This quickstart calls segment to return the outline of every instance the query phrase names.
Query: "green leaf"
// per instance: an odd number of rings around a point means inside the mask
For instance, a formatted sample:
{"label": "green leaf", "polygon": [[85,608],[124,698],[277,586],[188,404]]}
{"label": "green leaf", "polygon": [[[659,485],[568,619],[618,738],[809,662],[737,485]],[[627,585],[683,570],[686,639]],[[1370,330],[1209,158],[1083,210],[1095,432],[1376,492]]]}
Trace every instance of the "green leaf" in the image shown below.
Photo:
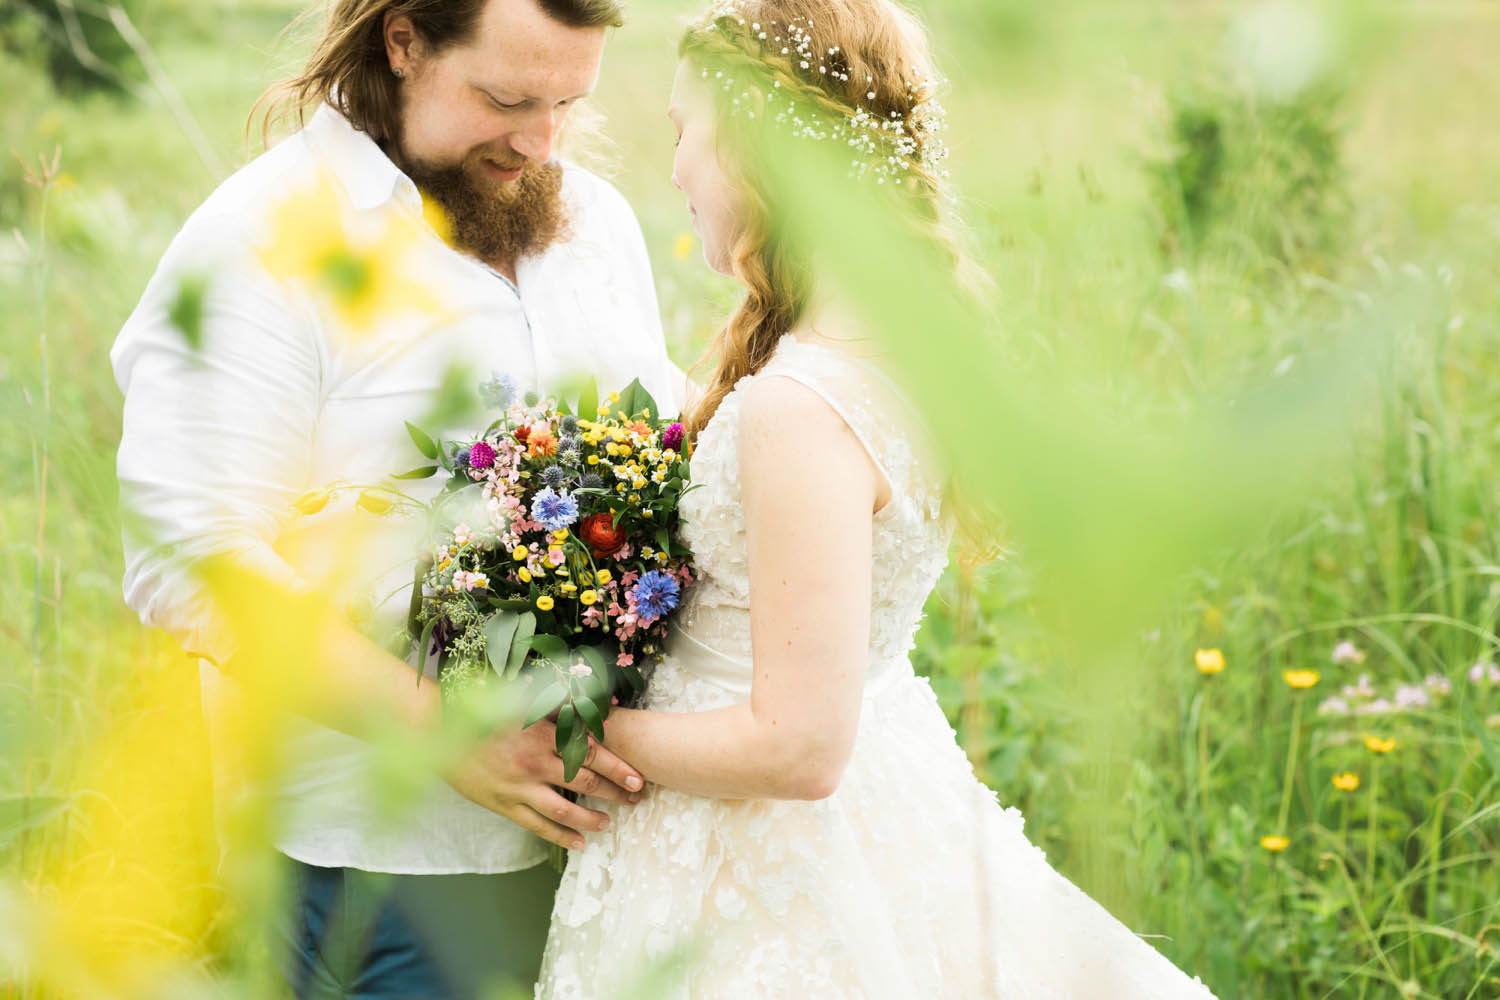
{"label": "green leaf", "polygon": [[361,494],[356,502],[357,507],[375,515],[382,515],[390,511],[394,505],[390,499],[373,490],[365,490]]}
{"label": "green leaf", "polygon": [[634,691],[638,693],[644,690],[645,683],[644,679],[637,668],[633,666],[629,666],[620,668],[623,675]]}
{"label": "green leaf", "polygon": [[491,616],[484,626],[484,633],[486,637],[486,654],[492,668],[499,676],[504,676],[510,652],[521,618],[519,612],[502,610]]}
{"label": "green leaf", "polygon": [[598,707],[588,697],[574,701],[578,714],[595,738],[602,743],[604,738],[603,718]]}
{"label": "green leaf", "polygon": [[663,554],[671,555],[671,545],[669,532],[666,526],[664,525],[658,528],[656,537],[658,542],[659,549]]}
{"label": "green leaf", "polygon": [[632,418],[645,411],[647,421],[654,421],[657,416],[659,409],[655,400],[644,388],[638,379],[631,382],[621,393],[617,408],[624,411],[628,416]]}
{"label": "green leaf", "polygon": [[416,468],[400,474],[393,475],[391,478],[399,480],[412,480],[429,478],[438,471],[439,466],[435,465],[430,465]]}
{"label": "green leaf", "polygon": [[576,711],[571,702],[562,706],[558,712],[555,737],[555,747],[560,754],[571,739],[576,722]]}
{"label": "green leaf", "polygon": [[67,809],[71,800],[54,796],[14,796],[0,799],[0,846],[5,846],[18,835],[26,830],[42,825]]}
{"label": "green leaf", "polygon": [[536,617],[533,611],[522,612],[506,663],[506,676],[512,677],[518,674],[530,649],[536,626]]}
{"label": "green leaf", "polygon": [[560,751],[564,765],[564,781],[572,781],[576,776],[587,754],[588,748],[587,731],[575,722],[570,727],[570,733],[567,741]]}
{"label": "green leaf", "polygon": [[577,412],[580,417],[589,420],[593,420],[597,417],[598,403],[598,388],[596,379],[590,377],[584,382],[579,395]]}
{"label": "green leaf", "polygon": [[537,653],[564,666],[568,666],[569,649],[566,643],[556,635],[548,634],[535,635],[530,648]]}
{"label": "green leaf", "polygon": [[437,446],[429,436],[414,425],[408,421],[405,425],[412,440],[423,456],[429,459],[437,460],[438,456]]}
{"label": "green leaf", "polygon": [[186,274],[180,279],[177,291],[168,310],[168,322],[182,334],[190,349],[197,352],[202,346],[202,327],[208,280],[206,276],[199,274]]}
{"label": "green leaf", "polygon": [[543,688],[528,710],[523,723],[523,728],[528,727],[546,717],[559,707],[566,696],[567,692],[566,686],[560,681],[554,681]]}

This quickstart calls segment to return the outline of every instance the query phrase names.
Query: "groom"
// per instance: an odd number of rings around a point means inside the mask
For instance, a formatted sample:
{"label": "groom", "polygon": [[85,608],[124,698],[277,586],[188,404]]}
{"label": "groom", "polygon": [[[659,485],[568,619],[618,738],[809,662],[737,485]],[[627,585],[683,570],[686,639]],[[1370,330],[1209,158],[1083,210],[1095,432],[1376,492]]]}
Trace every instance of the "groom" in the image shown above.
{"label": "groom", "polygon": [[[359,526],[369,593],[384,594],[376,579],[412,579],[410,539],[382,545],[380,520],[347,501],[299,511],[296,499],[333,483],[372,483],[416,462],[403,422],[426,411],[456,364],[506,374],[523,390],[551,390],[579,371],[594,374],[604,390],[638,377],[662,401],[678,402],[682,378],[666,356],[644,242],[632,211],[608,183],[553,156],[568,110],[595,87],[607,30],[622,23],[615,0],[337,0],[305,70],[277,90],[297,114],[318,105],[304,128],[230,177],[192,216],[173,242],[110,354],[125,400],[118,473],[127,520],[125,597],[146,623],[168,629],[200,660],[210,731],[241,693],[235,636],[195,566],[224,555],[291,589],[305,588],[328,560],[336,527]],[[499,981],[528,987],[538,967],[556,878],[544,861],[547,840],[575,848],[605,817],[566,800],[549,724],[494,733],[443,774],[431,776],[420,804],[392,821],[371,800],[362,718],[396,719],[418,739],[434,739],[440,720],[434,684],[416,685],[413,669],[348,625],[307,661],[320,672],[321,708],[296,721],[290,768],[277,790],[277,848],[288,860],[294,889],[281,943],[288,980],[298,996],[470,996]],[[401,217],[420,236],[398,277],[420,281],[436,309],[391,308],[354,333],[304,286],[275,280],[264,265],[268,223],[289,191],[324,190],[355,228],[371,219]],[[642,786],[639,773],[598,747],[568,789],[628,803]],[[376,609],[396,621],[408,598],[399,592]],[[181,304],[202,288],[196,321],[184,323]],[[226,779],[216,783],[219,806],[232,796]]]}

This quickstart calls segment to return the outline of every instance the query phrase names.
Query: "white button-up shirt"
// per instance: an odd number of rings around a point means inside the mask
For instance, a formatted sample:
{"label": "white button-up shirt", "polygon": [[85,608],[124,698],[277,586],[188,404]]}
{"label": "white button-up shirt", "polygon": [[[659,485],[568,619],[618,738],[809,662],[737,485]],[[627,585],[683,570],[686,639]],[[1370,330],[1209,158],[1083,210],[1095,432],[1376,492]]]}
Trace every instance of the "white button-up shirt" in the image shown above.
{"label": "white button-up shirt", "polygon": [[[359,565],[341,565],[351,600],[366,595],[392,625],[405,614],[415,551],[413,532],[355,508],[351,490],[314,515],[299,515],[293,501],[330,483],[370,484],[423,463],[403,424],[421,419],[455,365],[469,370],[473,384],[493,371],[508,372],[522,389],[553,390],[579,374],[596,376],[602,393],[639,377],[668,412],[679,403],[680,374],[667,358],[647,254],[637,219],[615,188],[579,167],[565,164],[563,187],[572,237],[518,264],[514,285],[474,258],[455,252],[423,225],[411,272],[441,307],[383,318],[366,336],[352,337],[296,287],[270,279],[256,257],[274,203],[324,177],[342,187],[352,213],[407,212],[421,220],[418,190],[368,136],[324,105],[304,129],[236,172],[195,212],[172,243],[110,354],[125,399],[118,473],[126,529],[124,597],[146,623],[169,631],[200,657],[221,798],[235,795],[221,726],[237,686],[215,668],[234,653],[233,638],[192,561],[224,554],[294,588],[321,578],[350,525],[360,532]],[[278,848],[304,863],[398,873],[504,872],[530,867],[545,858],[544,843],[432,777],[419,800],[393,823],[374,795],[370,746],[345,734],[298,719],[291,770],[279,788]],[[170,318],[185,277],[207,279],[199,344],[192,346]],[[437,481],[405,483],[430,496]]]}

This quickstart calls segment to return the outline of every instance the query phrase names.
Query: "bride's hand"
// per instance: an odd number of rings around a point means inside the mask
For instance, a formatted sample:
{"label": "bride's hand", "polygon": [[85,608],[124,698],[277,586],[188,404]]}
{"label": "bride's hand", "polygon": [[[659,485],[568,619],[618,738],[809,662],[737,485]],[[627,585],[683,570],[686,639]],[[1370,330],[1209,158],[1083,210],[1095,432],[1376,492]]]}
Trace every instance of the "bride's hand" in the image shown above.
{"label": "bride's hand", "polygon": [[572,781],[564,781],[563,761],[555,753],[555,725],[542,720],[522,730],[501,730],[482,741],[455,763],[443,778],[463,796],[549,841],[570,850],[584,847],[581,832],[604,830],[609,822],[605,814],[569,801],[553,786],[560,786],[585,795],[626,804],[638,801],[643,777],[612,752],[592,740],[583,764]]}

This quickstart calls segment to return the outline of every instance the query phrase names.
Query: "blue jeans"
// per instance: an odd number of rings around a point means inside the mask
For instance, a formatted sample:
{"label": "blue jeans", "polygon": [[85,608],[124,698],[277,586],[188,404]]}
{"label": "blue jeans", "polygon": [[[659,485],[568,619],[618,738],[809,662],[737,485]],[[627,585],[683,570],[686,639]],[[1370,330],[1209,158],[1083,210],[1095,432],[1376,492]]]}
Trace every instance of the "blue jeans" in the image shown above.
{"label": "blue jeans", "polygon": [[351,997],[363,1000],[478,998],[508,987],[529,997],[540,966],[558,875],[546,863],[521,872],[493,875],[394,875],[339,868],[322,868],[287,859],[295,889],[289,923],[281,929],[282,969],[298,1000]]}

